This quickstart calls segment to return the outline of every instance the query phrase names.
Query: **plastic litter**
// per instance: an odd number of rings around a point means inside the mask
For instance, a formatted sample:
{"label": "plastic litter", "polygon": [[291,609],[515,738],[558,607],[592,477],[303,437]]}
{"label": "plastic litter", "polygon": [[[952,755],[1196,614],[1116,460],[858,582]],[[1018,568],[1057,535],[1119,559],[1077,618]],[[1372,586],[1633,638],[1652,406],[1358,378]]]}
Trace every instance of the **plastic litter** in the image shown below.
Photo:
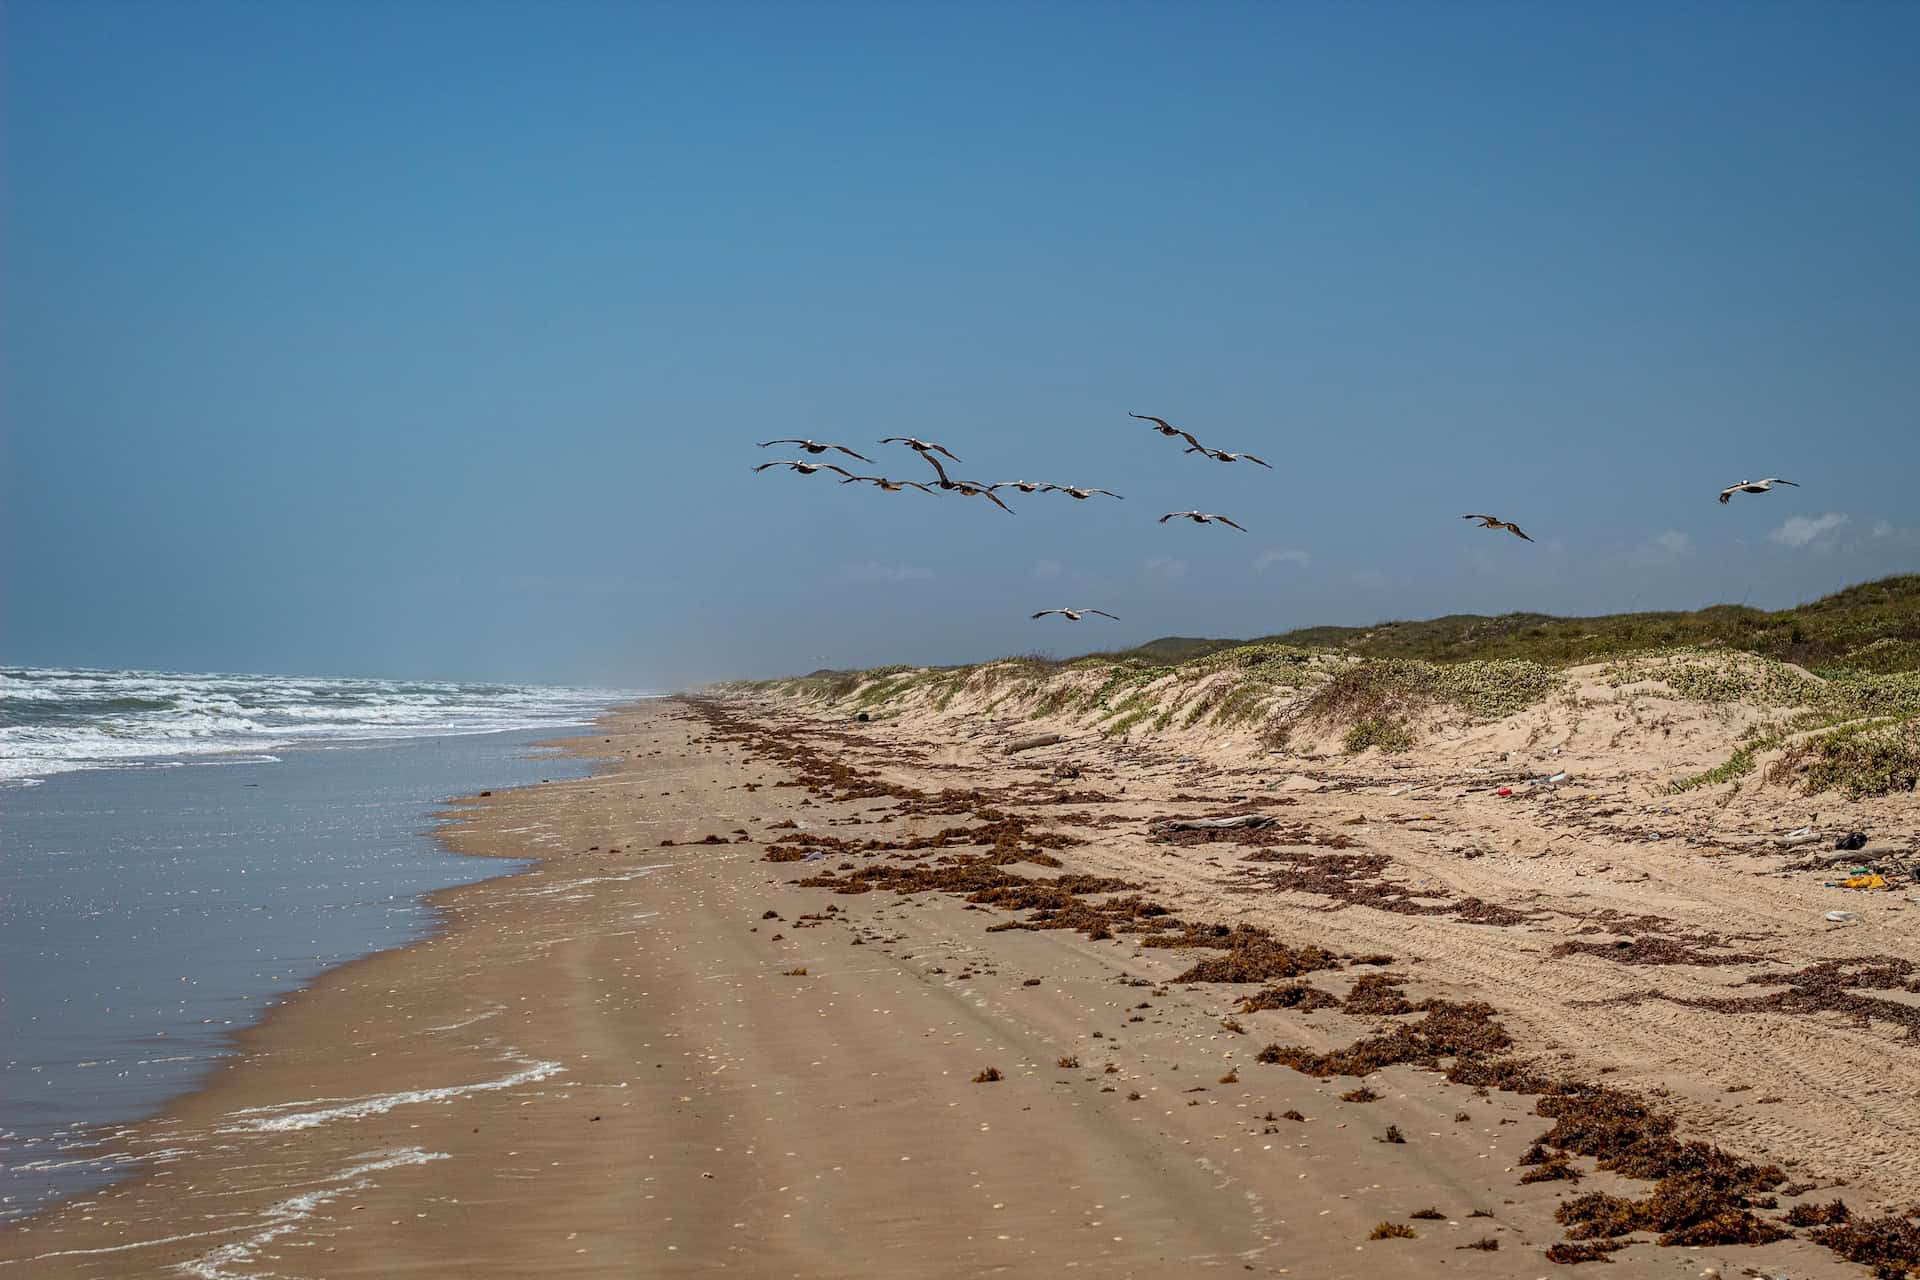
{"label": "plastic litter", "polygon": [[1510,787],[1503,787],[1494,794],[1500,797],[1511,797],[1514,793]]}
{"label": "plastic litter", "polygon": [[1778,847],[1789,848],[1820,841],[1821,837],[1813,831],[1811,827],[1802,827],[1777,838],[1775,842]]}
{"label": "plastic litter", "polygon": [[1857,920],[1856,913],[1849,911],[1836,910],[1826,912],[1823,918],[1828,922],[1837,923],[1848,923]]}
{"label": "plastic litter", "polygon": [[1837,838],[1833,846],[1836,850],[1847,851],[1857,850],[1864,847],[1867,842],[1867,837],[1865,833],[1857,830],[1849,832]]}

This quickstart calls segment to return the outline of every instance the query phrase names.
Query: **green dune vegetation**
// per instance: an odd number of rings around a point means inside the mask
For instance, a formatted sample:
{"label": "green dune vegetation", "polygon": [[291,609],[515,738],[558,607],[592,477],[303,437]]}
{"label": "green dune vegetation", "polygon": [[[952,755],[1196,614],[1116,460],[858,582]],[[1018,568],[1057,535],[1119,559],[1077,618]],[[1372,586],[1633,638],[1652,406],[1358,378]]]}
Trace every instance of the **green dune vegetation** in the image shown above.
{"label": "green dune vegetation", "polygon": [[1640,694],[1704,707],[1735,706],[1755,712],[1730,758],[1675,785],[1683,789],[1734,780],[1764,766],[1768,781],[1859,796],[1913,789],[1920,778],[1920,575],[1905,575],[1856,586],[1808,604],[1772,612],[1724,604],[1693,611],[1562,618],[1536,614],[1462,615],[1357,628],[1320,626],[1247,641],[1166,637],[1132,649],[1059,660],[1038,653],[952,667],[888,667],[723,685],[722,690],[779,694],[825,702],[875,718],[960,711],[1058,721],[1111,736],[1243,735],[1268,750],[1406,751],[1442,727],[1484,726],[1543,709],[1577,724],[1583,698]]}

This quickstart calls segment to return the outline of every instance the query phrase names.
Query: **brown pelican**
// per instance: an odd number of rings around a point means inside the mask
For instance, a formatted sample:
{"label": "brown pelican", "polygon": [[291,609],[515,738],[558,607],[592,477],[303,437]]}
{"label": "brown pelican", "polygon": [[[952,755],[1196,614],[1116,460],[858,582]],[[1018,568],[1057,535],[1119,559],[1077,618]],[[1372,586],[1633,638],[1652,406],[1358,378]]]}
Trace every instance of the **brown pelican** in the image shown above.
{"label": "brown pelican", "polygon": [[1094,614],[1114,620],[1119,620],[1116,616],[1102,610],[1085,608],[1079,609],[1056,608],[1037,612],[1030,616],[1035,620],[1053,614],[1063,615],[1070,621],[1079,622],[1085,614]]}
{"label": "brown pelican", "polygon": [[1222,523],[1244,532],[1245,528],[1223,515],[1193,511],[1169,512],[1158,519],[1161,524],[1175,518],[1185,518],[1197,524],[1203,524],[1215,522]]}
{"label": "brown pelican", "polygon": [[765,448],[778,444],[794,444],[811,455],[817,455],[830,450],[836,450],[861,461],[871,463],[873,460],[842,445],[821,443],[808,439],[788,438],[763,442],[758,447]]}
{"label": "brown pelican", "polygon": [[936,452],[956,462],[962,461],[942,445],[912,437],[889,437],[878,441],[882,443],[901,443],[925,455]]}
{"label": "brown pelican", "polygon": [[1014,488],[1026,494],[1030,494],[1040,491],[1044,491],[1057,487],[1052,485],[1039,482],[1019,481],[1012,482],[999,482],[986,486],[990,491],[1002,488]]}
{"label": "brown pelican", "polygon": [[1085,500],[1096,493],[1121,499],[1123,496],[1103,488],[1084,488],[1064,485],[1052,484],[1044,487],[1044,491],[1052,491],[1065,493],[1078,500]]}
{"label": "brown pelican", "polygon": [[1468,514],[1461,518],[1482,521],[1482,528],[1493,529],[1504,529],[1529,542],[1534,541],[1514,523],[1503,521],[1491,515]]}
{"label": "brown pelican", "polygon": [[759,465],[752,469],[757,473],[772,467],[786,466],[804,475],[810,475],[821,469],[831,470],[843,476],[851,478],[851,473],[833,463],[812,463],[793,460],[782,460]]}
{"label": "brown pelican", "polygon": [[1142,415],[1129,412],[1129,416],[1157,424],[1153,429],[1164,436],[1171,438],[1176,437],[1183,438],[1196,449],[1202,447],[1192,434],[1184,430],[1174,427],[1163,419],[1150,415]]}
{"label": "brown pelican", "polygon": [[1720,491],[1719,502],[1726,505],[1734,493],[1739,492],[1758,494],[1770,491],[1774,485],[1779,484],[1799,487],[1796,482],[1777,478],[1769,478],[1756,481],[1743,481]]}
{"label": "brown pelican", "polygon": [[983,496],[1010,514],[1014,514],[1011,508],[986,486],[973,482],[963,480],[957,481],[943,479],[937,486],[942,489],[955,492],[963,496]]}
{"label": "brown pelican", "polygon": [[1249,453],[1235,453],[1196,445],[1184,451],[1188,453],[1198,452],[1219,462],[1230,463],[1245,460],[1273,470],[1272,465]]}
{"label": "brown pelican", "polygon": [[841,481],[842,484],[861,482],[873,483],[886,492],[899,492],[908,487],[928,493],[933,492],[925,484],[911,481],[898,481],[878,476],[863,476],[855,475]]}

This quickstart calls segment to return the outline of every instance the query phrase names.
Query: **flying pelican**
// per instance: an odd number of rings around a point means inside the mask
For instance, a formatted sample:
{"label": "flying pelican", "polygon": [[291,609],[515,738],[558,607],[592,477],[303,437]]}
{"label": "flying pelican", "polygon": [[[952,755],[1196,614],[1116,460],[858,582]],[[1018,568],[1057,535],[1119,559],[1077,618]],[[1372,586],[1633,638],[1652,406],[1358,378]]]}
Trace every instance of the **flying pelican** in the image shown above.
{"label": "flying pelican", "polygon": [[881,439],[879,443],[901,443],[925,455],[931,452],[937,452],[956,462],[962,461],[942,445],[912,437],[892,437]]}
{"label": "flying pelican", "polygon": [[851,478],[851,473],[833,463],[805,462],[794,460],[783,460],[762,464],[752,469],[757,473],[772,467],[786,466],[804,475],[810,475],[821,469],[831,470],[843,476]]}
{"label": "flying pelican", "polygon": [[1494,516],[1489,515],[1469,514],[1461,517],[1465,519],[1482,521],[1482,528],[1493,529],[1504,529],[1524,540],[1534,541],[1526,534],[1515,523],[1503,521]]}
{"label": "flying pelican", "polygon": [[1236,453],[1215,449],[1211,449],[1197,445],[1183,451],[1187,453],[1199,452],[1208,457],[1220,462],[1230,463],[1245,460],[1272,469],[1271,464],[1249,453]]}
{"label": "flying pelican", "polygon": [[1018,481],[1012,482],[997,482],[985,487],[990,491],[1002,488],[1014,488],[1026,494],[1049,490],[1058,487],[1040,482]]}
{"label": "flying pelican", "polygon": [[1186,518],[1197,524],[1219,522],[1244,532],[1245,528],[1223,515],[1193,511],[1169,512],[1158,519],[1161,524],[1175,518]]}
{"label": "flying pelican", "polygon": [[911,481],[898,481],[879,476],[864,476],[854,475],[839,483],[872,482],[884,491],[890,493],[899,492],[908,487],[928,493],[933,492],[925,484]]}
{"label": "flying pelican", "polygon": [[1174,427],[1163,419],[1150,415],[1140,415],[1129,412],[1129,416],[1157,424],[1153,429],[1164,436],[1171,438],[1178,437],[1186,439],[1189,444],[1197,448],[1202,447],[1194,436],[1185,430]]}
{"label": "flying pelican", "polygon": [[1044,490],[1065,493],[1078,500],[1085,500],[1095,493],[1122,499],[1123,496],[1103,488],[1084,488],[1064,485],[1052,484],[1044,486]]}
{"label": "flying pelican", "polygon": [[1015,514],[990,488],[976,482],[944,480],[937,487],[966,496],[983,496],[1010,514]]}
{"label": "flying pelican", "polygon": [[1070,621],[1079,622],[1085,614],[1094,614],[1114,620],[1119,620],[1116,616],[1102,610],[1085,608],[1077,609],[1056,608],[1037,612],[1030,616],[1035,620],[1053,614],[1063,615]]}
{"label": "flying pelican", "polygon": [[861,461],[871,463],[872,459],[858,453],[845,446],[836,444],[825,444],[808,439],[788,438],[763,442],[758,447],[765,448],[784,443],[796,445],[811,455],[817,455],[830,450],[836,450]]}
{"label": "flying pelican", "polygon": [[1720,491],[1719,502],[1726,505],[1734,493],[1739,492],[1758,494],[1770,491],[1773,486],[1777,484],[1799,487],[1796,482],[1777,478],[1769,478],[1756,481],[1743,481]]}

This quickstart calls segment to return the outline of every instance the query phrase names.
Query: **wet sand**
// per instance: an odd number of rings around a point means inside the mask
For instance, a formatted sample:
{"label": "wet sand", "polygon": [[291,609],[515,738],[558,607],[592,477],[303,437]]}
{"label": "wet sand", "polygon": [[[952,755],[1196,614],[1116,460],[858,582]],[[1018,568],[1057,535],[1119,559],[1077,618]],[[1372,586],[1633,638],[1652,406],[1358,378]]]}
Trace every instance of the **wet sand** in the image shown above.
{"label": "wet sand", "polygon": [[[1011,727],[972,721],[854,726],[767,703],[711,715],[671,701],[612,717],[581,748],[607,756],[595,776],[472,799],[446,838],[461,853],[543,858],[531,872],[437,894],[448,928],[435,939],[334,970],[242,1037],[243,1055],[209,1085],[132,1135],[133,1150],[169,1153],[149,1174],[0,1234],[0,1276],[447,1276],[748,1274],[773,1276],[1162,1275],[1209,1267],[1276,1276],[1544,1275],[1559,1203],[1593,1189],[1641,1196],[1647,1185],[1590,1167],[1582,1181],[1520,1182],[1526,1150],[1546,1126],[1528,1095],[1471,1089],[1410,1065],[1367,1075],[1372,1101],[1342,1100],[1363,1082],[1255,1061],[1267,1043],[1337,1049],[1383,1023],[1347,1009],[1234,1011],[1258,985],[1171,980],[1210,953],[1064,929],[988,931],[1024,916],[945,893],[832,893],[797,880],[982,853],[959,836],[909,856],[861,849],[801,862],[765,862],[766,850],[822,848],[822,837],[893,843],[1020,814],[1023,848],[1051,832],[1088,842],[1054,848],[1062,871],[1010,863],[1019,874],[1124,876],[1186,921],[1257,925],[1344,957],[1304,980],[1337,999],[1373,968],[1355,958],[1390,951],[1408,996],[1490,1001],[1525,1048],[1642,1088],[1665,1088],[1687,1133],[1781,1163],[1820,1200],[1841,1177],[1862,1209],[1913,1188],[1900,1136],[1920,1128],[1912,1090],[1887,1092],[1849,1129],[1829,1071],[1863,1064],[1894,1085],[1915,1072],[1897,1034],[1642,1003],[1589,1008],[1575,1002],[1667,979],[1596,956],[1545,959],[1582,921],[1548,914],[1520,926],[1383,910],[1250,883],[1240,844],[1158,842],[1149,818],[1261,807],[1316,833],[1343,832],[1490,904],[1638,907],[1730,925],[1737,909],[1659,864],[1646,880],[1553,868],[1520,890],[1502,859],[1440,862],[1420,826],[1446,827],[1456,802],[1406,815],[1407,802],[1286,766],[1247,775],[1086,737],[1010,759],[998,752]],[[1756,1246],[1632,1247],[1608,1275],[1863,1274],[1805,1239]],[[1783,962],[1886,948],[1894,922],[1867,922],[1842,950],[1817,937]],[[1805,906],[1768,881],[1781,919]],[[1368,1239],[1383,1221],[1411,1228],[1414,1238]]]}

